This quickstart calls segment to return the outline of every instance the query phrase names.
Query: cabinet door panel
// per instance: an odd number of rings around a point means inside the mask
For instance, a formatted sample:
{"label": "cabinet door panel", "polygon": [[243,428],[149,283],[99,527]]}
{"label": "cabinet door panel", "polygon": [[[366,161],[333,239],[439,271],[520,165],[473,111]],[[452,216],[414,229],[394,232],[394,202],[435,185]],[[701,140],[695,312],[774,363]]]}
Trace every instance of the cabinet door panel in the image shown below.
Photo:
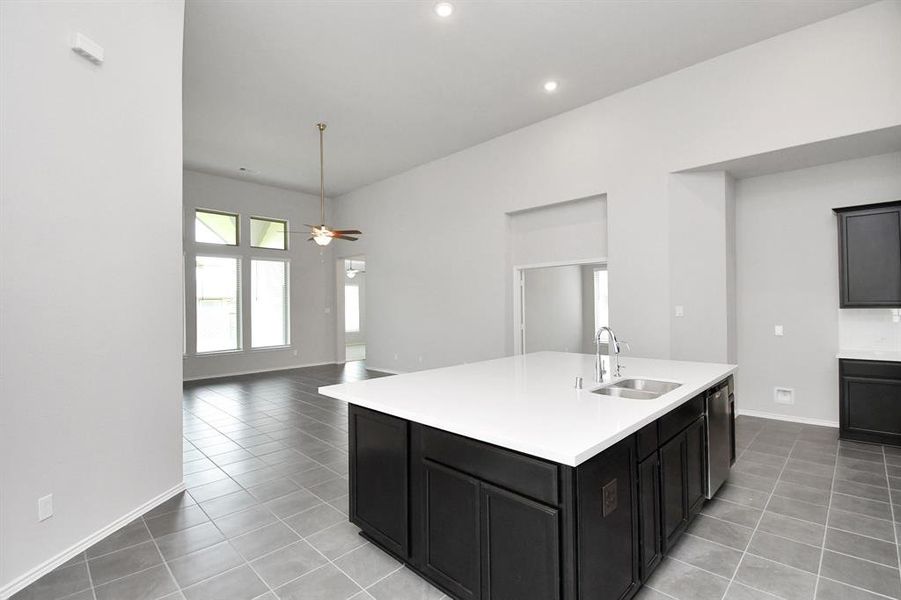
{"label": "cabinet door panel", "polygon": [[352,405],[349,415],[349,444],[350,505],[351,521],[374,539],[399,555],[407,558],[409,549],[408,520],[408,421]]}
{"label": "cabinet door panel", "polygon": [[901,444],[901,380],[854,377],[843,377],[841,393],[841,425],[842,435],[849,438],[888,444]]}
{"label": "cabinet door panel", "polygon": [[561,588],[560,565],[559,511],[502,489],[482,482],[482,597],[486,600],[559,600]]}
{"label": "cabinet door panel", "polygon": [[706,444],[705,418],[701,417],[685,430],[686,442],[686,489],[689,518],[693,518],[701,509],[705,500],[706,464],[705,448]]}
{"label": "cabinet door panel", "polygon": [[664,552],[669,549],[687,525],[688,513],[686,487],[686,447],[684,435],[678,435],[660,448],[661,492],[662,537]]}
{"label": "cabinet door panel", "polygon": [[897,207],[865,209],[840,213],[842,284],[842,306],[854,307],[877,306],[901,306],[901,210]]}
{"label": "cabinet door panel", "polygon": [[641,580],[645,581],[659,563],[662,557],[661,542],[660,511],[660,482],[659,459],[656,452],[638,464],[639,497],[639,519],[640,553],[641,558],[640,567]]}
{"label": "cabinet door panel", "polygon": [[423,525],[424,529],[422,570],[461,598],[474,600],[480,597],[480,494],[479,481],[464,474],[429,461],[424,461]]}

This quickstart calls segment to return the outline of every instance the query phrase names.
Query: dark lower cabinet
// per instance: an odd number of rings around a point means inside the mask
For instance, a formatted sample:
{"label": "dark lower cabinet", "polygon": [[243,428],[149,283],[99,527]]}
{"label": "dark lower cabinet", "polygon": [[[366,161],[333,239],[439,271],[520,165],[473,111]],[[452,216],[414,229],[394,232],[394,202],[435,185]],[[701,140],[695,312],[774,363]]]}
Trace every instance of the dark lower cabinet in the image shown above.
{"label": "dark lower cabinet", "polygon": [[483,482],[481,495],[482,533],[482,600],[559,600],[561,593],[560,564],[560,523],[558,510],[538,503]]}
{"label": "dark lower cabinet", "polygon": [[665,416],[576,467],[562,465],[351,405],[349,410],[350,470],[350,518],[367,537],[456,600],[627,600],[633,597],[704,504],[706,439],[704,405],[696,397]]}
{"label": "dark lower cabinet", "polygon": [[642,581],[646,580],[660,562],[662,558],[660,503],[660,462],[656,449],[651,455],[638,464],[639,531],[640,555],[640,577]]}
{"label": "dark lower cabinet", "polygon": [[673,545],[692,519],[699,513],[705,500],[706,466],[706,444],[705,417],[701,416],[659,448],[660,472],[661,537],[663,552],[668,551]]}
{"label": "dark lower cabinet", "polygon": [[706,430],[706,421],[704,417],[700,417],[685,430],[686,450],[686,490],[689,519],[700,512],[705,500],[705,487],[707,471],[706,464]]}
{"label": "dark lower cabinet", "polygon": [[421,567],[425,573],[461,599],[475,599],[481,596],[481,532],[482,526],[480,516],[481,493],[479,480],[460,472],[429,461],[423,461],[423,526]]}
{"label": "dark lower cabinet", "polygon": [[884,444],[901,445],[901,363],[894,362],[850,360],[842,359],[839,366],[840,378],[840,437],[845,439]]}
{"label": "dark lower cabinet", "polygon": [[400,557],[407,557],[409,553],[409,460],[408,449],[409,421],[368,410],[354,410],[349,413],[349,444],[352,449],[349,458],[350,500],[350,520],[361,528],[373,539]]}
{"label": "dark lower cabinet", "polygon": [[686,483],[687,468],[686,445],[685,436],[680,434],[660,447],[659,453],[660,461],[661,483],[660,489],[661,495],[660,501],[661,507],[661,542],[664,553],[671,548],[687,525],[689,513],[687,504]]}
{"label": "dark lower cabinet", "polygon": [[617,600],[631,597],[640,588],[639,565],[639,520],[638,485],[636,479],[636,446],[634,437],[630,437],[580,465],[576,470],[578,576],[579,596],[581,600],[611,599]]}

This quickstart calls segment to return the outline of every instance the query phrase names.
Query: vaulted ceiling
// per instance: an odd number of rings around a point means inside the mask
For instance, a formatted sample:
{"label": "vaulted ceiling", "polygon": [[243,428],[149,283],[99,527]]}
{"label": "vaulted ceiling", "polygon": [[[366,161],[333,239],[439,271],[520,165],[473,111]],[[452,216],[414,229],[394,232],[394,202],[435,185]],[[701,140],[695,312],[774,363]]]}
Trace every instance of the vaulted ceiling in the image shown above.
{"label": "vaulted ceiling", "polygon": [[[454,13],[446,20],[437,16],[430,1],[285,0],[188,0],[186,10],[184,85],[184,156],[186,168],[319,193],[317,121],[326,121],[326,192],[332,197],[693,64],[868,3],[864,0],[648,0],[644,1],[494,0],[456,0]],[[548,79],[560,83],[556,93],[548,94],[542,87]]]}

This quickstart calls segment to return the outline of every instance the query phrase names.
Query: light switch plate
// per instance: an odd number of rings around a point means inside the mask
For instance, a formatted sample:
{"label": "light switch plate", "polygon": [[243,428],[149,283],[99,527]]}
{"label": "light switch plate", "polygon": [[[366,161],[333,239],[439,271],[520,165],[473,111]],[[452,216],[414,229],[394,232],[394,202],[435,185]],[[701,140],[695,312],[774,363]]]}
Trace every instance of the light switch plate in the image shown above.
{"label": "light switch plate", "polygon": [[684,317],[684,306],[680,305],[676,305],[674,308],[674,316],[677,317]]}
{"label": "light switch plate", "polygon": [[53,498],[52,493],[38,499],[38,517],[39,521],[43,521],[53,516]]}
{"label": "light switch plate", "polygon": [[783,336],[784,334],[784,329],[782,325],[775,325],[774,328],[774,335],[777,336]]}

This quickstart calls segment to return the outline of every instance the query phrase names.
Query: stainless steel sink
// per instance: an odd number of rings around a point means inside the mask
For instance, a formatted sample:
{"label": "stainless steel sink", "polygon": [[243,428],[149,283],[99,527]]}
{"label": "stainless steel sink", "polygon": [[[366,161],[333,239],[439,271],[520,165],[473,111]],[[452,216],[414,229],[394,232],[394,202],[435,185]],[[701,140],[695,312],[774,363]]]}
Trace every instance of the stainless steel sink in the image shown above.
{"label": "stainless steel sink", "polygon": [[674,390],[681,386],[681,383],[646,379],[625,379],[601,387],[592,391],[592,393],[603,395],[633,399],[654,399],[664,394]]}

